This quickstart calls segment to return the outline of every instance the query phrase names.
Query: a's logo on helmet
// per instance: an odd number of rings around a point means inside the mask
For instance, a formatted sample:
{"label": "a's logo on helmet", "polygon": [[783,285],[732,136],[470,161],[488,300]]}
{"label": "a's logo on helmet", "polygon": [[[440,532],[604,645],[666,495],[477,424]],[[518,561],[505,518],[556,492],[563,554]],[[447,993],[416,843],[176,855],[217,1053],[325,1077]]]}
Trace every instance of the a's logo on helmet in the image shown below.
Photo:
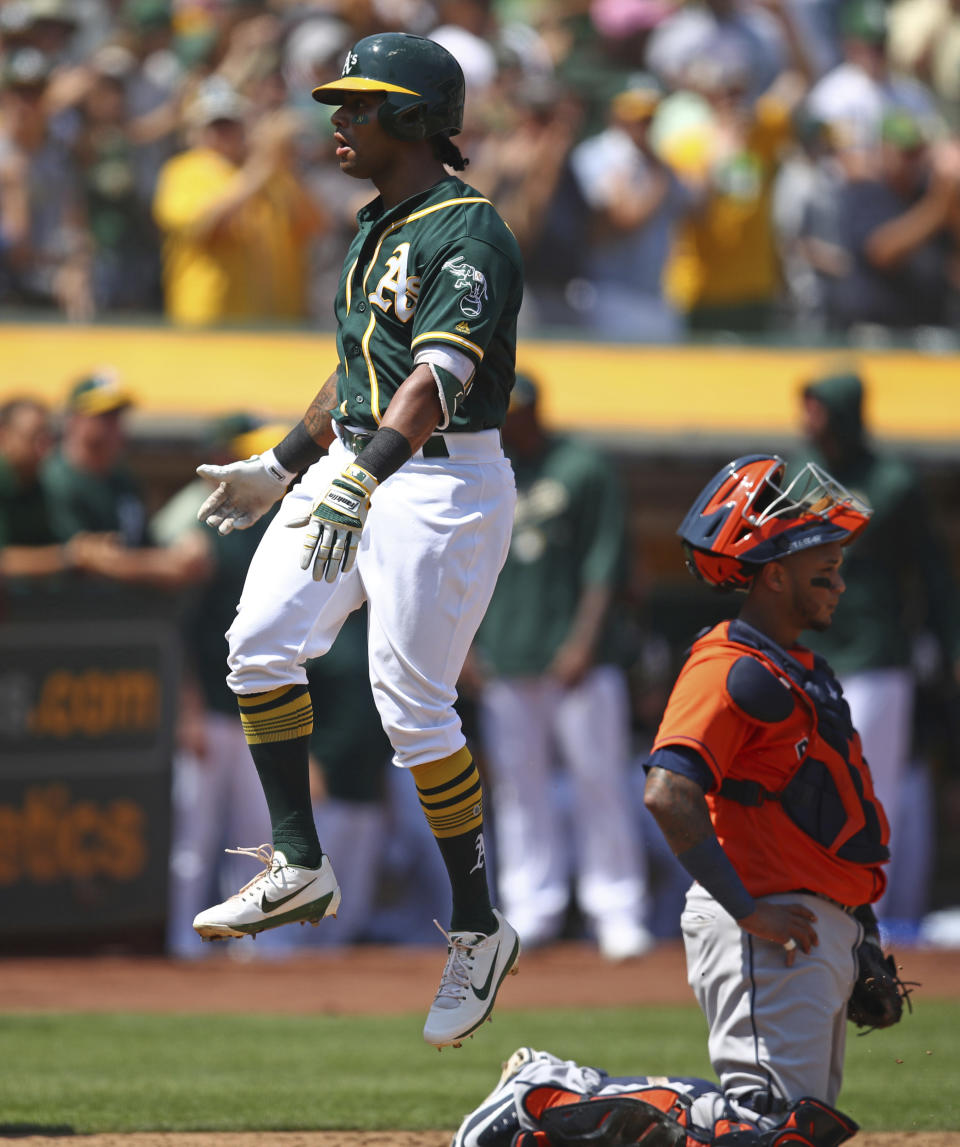
{"label": "a's logo on helmet", "polygon": [[348,50],[341,73],[342,76],[347,76],[356,65],[358,60],[357,54],[351,50]]}
{"label": "a's logo on helmet", "polygon": [[460,301],[460,310],[469,318],[475,318],[479,316],[488,297],[487,281],[483,273],[473,266],[465,262],[461,254],[443,263],[443,269],[449,272],[454,278],[454,289],[467,291]]}

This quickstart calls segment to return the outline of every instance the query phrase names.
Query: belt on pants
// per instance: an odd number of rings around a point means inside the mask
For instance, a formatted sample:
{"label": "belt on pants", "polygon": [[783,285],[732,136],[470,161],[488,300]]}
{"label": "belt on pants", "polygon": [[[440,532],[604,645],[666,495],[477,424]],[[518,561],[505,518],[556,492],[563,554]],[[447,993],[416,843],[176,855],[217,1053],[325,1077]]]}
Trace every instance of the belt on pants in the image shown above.
{"label": "belt on pants", "polygon": [[845,913],[852,916],[855,915],[856,907],[845,905],[823,893],[803,888],[790,890],[793,893],[809,895],[822,899],[830,903]]}
{"label": "belt on pants", "polygon": [[[372,440],[373,433],[352,431],[338,424],[337,433],[344,447],[356,455]],[[448,448],[442,435],[432,435],[424,444],[422,448],[423,458],[446,458],[450,456]]]}

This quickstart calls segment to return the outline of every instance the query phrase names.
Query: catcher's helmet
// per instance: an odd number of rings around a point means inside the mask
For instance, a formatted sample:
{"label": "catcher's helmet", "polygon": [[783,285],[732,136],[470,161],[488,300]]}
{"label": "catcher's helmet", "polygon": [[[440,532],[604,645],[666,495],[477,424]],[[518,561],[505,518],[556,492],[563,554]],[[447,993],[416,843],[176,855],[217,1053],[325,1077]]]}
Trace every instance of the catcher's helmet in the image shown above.
{"label": "catcher's helmet", "polygon": [[677,532],[686,552],[688,569],[701,580],[722,590],[746,589],[760,566],[798,551],[831,542],[848,543],[866,526],[872,512],[865,502],[847,490],[813,462],[807,464],[785,489],[781,486],[786,466],[777,455],[748,455],[732,461],[710,480],[686,515]]}
{"label": "catcher's helmet", "polygon": [[454,56],[439,44],[428,39],[403,33],[383,33],[362,38],[348,51],[340,79],[315,88],[311,94],[318,102],[339,105],[346,94],[353,92],[382,92],[385,98],[378,110],[379,122],[388,134],[401,140],[418,141],[440,134],[449,136],[459,133],[462,127],[465,87],[462,70]]}

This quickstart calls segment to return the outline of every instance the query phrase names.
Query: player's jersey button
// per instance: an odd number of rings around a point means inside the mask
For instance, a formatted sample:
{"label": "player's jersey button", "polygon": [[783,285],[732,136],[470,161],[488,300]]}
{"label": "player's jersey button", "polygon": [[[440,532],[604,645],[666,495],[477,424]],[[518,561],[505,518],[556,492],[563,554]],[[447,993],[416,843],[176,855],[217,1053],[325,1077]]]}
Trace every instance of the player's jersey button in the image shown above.
{"label": "player's jersey button", "polygon": [[360,353],[360,349],[359,345],[355,343],[352,343],[347,346],[347,354],[352,357],[357,357]]}

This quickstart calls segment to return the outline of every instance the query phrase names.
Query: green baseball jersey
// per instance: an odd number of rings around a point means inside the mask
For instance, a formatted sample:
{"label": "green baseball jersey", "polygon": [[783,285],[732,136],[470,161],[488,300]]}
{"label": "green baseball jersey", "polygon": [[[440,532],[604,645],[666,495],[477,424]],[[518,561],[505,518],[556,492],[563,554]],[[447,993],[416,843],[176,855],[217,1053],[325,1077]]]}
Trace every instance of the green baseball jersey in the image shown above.
{"label": "green baseball jersey", "polygon": [[346,257],[336,299],[339,421],[374,431],[395,392],[412,371],[417,348],[436,344],[466,355],[476,368],[473,377],[463,386],[443,373],[443,396],[449,420],[446,430],[465,432],[499,427],[503,423],[514,378],[517,317],[522,297],[522,260],[516,240],[489,200],[458,179],[451,177],[385,211],[379,197],[358,212],[358,231]]}
{"label": "green baseball jersey", "polygon": [[[510,550],[476,640],[481,656],[499,676],[536,676],[544,672],[569,634],[584,589],[597,586],[620,588],[625,574],[625,511],[618,478],[610,463],[587,444],[561,436],[550,436],[544,451],[534,458],[510,457],[516,474],[518,499]],[[616,638],[610,618],[595,655],[599,664],[619,659]]]}
{"label": "green baseball jersey", "polygon": [[146,520],[144,504],[133,476],[124,467],[118,467],[103,475],[95,475],[75,468],[61,452],[56,452],[46,460],[41,470],[40,479],[46,497],[52,524],[59,540],[66,541],[77,533],[89,531],[119,533],[127,545],[135,546],[144,545]]}

